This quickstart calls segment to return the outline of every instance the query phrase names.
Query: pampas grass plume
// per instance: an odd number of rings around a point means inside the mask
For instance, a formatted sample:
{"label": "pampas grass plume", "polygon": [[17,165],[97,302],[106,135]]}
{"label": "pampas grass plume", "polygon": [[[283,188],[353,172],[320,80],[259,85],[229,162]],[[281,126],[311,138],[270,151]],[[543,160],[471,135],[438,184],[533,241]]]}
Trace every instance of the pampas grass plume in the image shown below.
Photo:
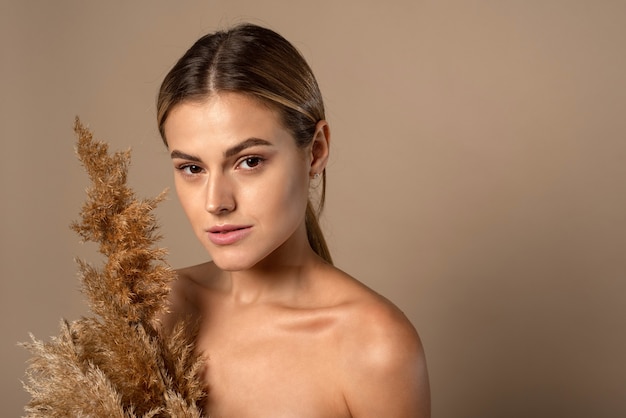
{"label": "pampas grass plume", "polygon": [[59,335],[44,343],[31,335],[31,342],[22,344],[32,353],[24,386],[32,397],[25,409],[27,418],[52,417],[110,417],[121,418],[180,417],[199,418],[203,416],[201,405],[205,395],[201,377],[203,360],[193,352],[196,330],[191,324],[180,323],[167,333],[160,326],[159,317],[166,313],[169,288],[175,274],[164,260],[165,250],[154,245],[159,238],[154,209],[165,196],[165,191],[153,199],[138,199],[126,183],[131,151],[109,153],[107,143],[94,140],[92,133],[77,118],[74,127],[78,139],[77,154],[88,174],[91,182],[79,219],[70,226],[82,239],[98,243],[100,252],[106,257],[105,265],[98,267],[79,259],[78,264],[83,292],[94,315],[73,321],[62,320]]}

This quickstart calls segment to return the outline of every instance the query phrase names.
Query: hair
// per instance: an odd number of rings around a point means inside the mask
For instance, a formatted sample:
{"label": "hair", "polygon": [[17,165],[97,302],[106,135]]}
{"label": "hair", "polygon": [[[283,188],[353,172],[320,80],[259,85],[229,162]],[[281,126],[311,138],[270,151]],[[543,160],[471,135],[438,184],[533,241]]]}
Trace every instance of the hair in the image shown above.
{"label": "hair", "polygon": [[[178,61],[165,77],[160,89],[157,102],[157,118],[159,130],[163,141],[167,145],[164,126],[170,112],[179,103],[191,101],[202,101],[220,91],[246,94],[277,110],[285,127],[292,133],[298,147],[305,148],[313,141],[317,123],[325,118],[322,96],[312,70],[298,50],[282,36],[272,30],[252,24],[241,24],[228,30],[218,31],[204,36],[197,40]],[[322,173],[322,184],[317,211],[309,198],[307,205],[305,219],[308,241],[314,251],[327,262],[332,264],[332,259],[318,221],[318,215],[323,208],[325,199],[326,169]]]}

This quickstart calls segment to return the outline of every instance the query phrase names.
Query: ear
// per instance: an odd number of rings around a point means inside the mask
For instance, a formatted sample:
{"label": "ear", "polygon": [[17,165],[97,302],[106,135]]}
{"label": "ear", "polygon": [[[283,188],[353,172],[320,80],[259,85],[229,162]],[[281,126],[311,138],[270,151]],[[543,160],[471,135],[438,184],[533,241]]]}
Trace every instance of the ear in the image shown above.
{"label": "ear", "polygon": [[327,121],[322,120],[317,123],[313,140],[310,147],[310,168],[309,175],[312,177],[318,174],[322,174],[326,167],[329,156],[330,134],[330,130]]}

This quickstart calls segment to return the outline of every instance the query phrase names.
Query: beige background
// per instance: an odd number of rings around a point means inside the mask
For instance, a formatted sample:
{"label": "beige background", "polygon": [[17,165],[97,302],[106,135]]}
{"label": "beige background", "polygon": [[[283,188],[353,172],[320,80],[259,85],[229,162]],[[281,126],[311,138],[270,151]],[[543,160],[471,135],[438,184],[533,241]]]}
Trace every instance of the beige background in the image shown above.
{"label": "beige background", "polygon": [[[626,3],[621,1],[530,0],[508,1],[274,1],[242,0],[198,1],[4,1],[0,4],[2,180],[0,325],[2,333],[1,416],[18,416],[27,398],[20,385],[27,354],[15,344],[28,338],[28,331],[43,339],[57,333],[59,318],[75,318],[86,312],[78,290],[73,258],[78,255],[97,261],[94,245],[81,245],[67,226],[76,216],[88,181],[74,155],[73,118],[77,114],[115,149],[134,147],[130,182],[141,196],[152,196],[171,183],[169,162],[156,131],[154,101],[159,81],[187,47],[204,32],[248,19],[279,31],[303,51],[320,80],[333,132],[327,211],[323,221],[337,264],[398,304],[417,327],[425,344],[430,368],[434,417],[626,417],[626,31]],[[158,210],[173,264],[178,267],[205,260],[173,196]]]}

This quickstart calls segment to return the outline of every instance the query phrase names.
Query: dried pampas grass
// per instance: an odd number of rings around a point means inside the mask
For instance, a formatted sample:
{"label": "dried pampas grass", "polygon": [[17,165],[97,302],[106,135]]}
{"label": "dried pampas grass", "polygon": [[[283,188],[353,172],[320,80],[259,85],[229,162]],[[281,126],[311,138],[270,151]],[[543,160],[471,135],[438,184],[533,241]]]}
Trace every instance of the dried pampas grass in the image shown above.
{"label": "dried pampas grass", "polygon": [[99,251],[108,258],[101,269],[79,260],[80,276],[84,293],[95,316],[83,318],[72,322],[62,321],[59,335],[48,342],[37,341],[31,334],[32,342],[23,344],[32,354],[24,387],[32,396],[25,409],[28,418],[51,417],[202,417],[201,403],[205,395],[200,375],[203,362],[194,352],[195,330],[181,323],[165,336],[157,318],[165,312],[169,286],[175,274],[164,261],[165,251],[154,246],[159,237],[153,209],[164,197],[164,193],[152,199],[137,199],[126,183],[130,156],[130,151],[109,154],[107,144],[95,140],[77,117],[74,128],[78,137],[77,154],[92,181],[78,221],[71,226],[83,239],[100,243]]}

